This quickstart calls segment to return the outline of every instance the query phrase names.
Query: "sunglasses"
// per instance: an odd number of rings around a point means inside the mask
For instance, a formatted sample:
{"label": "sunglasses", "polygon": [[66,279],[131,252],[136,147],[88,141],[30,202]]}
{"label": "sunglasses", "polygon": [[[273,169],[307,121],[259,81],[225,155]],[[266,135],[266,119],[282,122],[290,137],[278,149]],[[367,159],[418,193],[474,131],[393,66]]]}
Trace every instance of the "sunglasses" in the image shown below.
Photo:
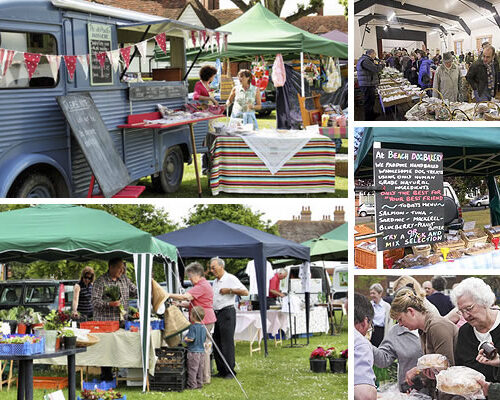
{"label": "sunglasses", "polygon": [[84,276],[84,280],[85,279],[91,280],[93,277],[94,276],[89,276],[88,275]]}

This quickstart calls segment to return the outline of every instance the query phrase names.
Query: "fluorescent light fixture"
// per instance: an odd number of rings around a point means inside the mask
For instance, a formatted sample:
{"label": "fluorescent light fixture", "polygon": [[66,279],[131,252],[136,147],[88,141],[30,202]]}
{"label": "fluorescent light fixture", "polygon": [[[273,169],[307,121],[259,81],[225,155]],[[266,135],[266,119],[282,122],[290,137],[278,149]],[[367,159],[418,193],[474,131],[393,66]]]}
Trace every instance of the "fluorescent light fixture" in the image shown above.
{"label": "fluorescent light fixture", "polygon": [[393,20],[394,19],[396,15],[394,11],[393,10],[389,16],[388,15],[387,21],[389,21],[389,22]]}
{"label": "fluorescent light fixture", "polygon": [[383,31],[387,31],[389,26],[387,25],[385,25],[383,29],[385,30]]}

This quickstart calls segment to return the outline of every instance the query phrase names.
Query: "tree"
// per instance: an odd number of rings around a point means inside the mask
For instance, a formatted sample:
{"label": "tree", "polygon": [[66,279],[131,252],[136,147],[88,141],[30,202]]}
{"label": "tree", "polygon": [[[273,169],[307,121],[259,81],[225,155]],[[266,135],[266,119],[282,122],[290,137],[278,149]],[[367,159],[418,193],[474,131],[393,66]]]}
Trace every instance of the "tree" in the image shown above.
{"label": "tree", "polygon": [[[263,213],[259,212],[253,212],[250,207],[240,204],[206,204],[204,205],[198,204],[183,221],[187,226],[195,225],[215,219],[252,227],[268,233],[277,235],[278,231],[277,226],[272,224],[270,220],[262,220]],[[245,266],[248,260],[234,259],[226,259],[226,270],[234,274]],[[202,259],[202,265],[207,261]]]}
{"label": "tree", "polygon": [[[286,22],[291,23],[305,16],[318,12],[324,5],[323,0],[308,0],[308,3],[304,4],[299,4],[296,12],[285,19]],[[287,0],[264,0],[264,6],[276,15],[280,16],[283,8]],[[234,4],[244,12],[245,12],[258,2],[259,0],[251,0],[247,3],[243,0],[231,0]],[[347,3],[347,0],[340,0],[343,2]]]}

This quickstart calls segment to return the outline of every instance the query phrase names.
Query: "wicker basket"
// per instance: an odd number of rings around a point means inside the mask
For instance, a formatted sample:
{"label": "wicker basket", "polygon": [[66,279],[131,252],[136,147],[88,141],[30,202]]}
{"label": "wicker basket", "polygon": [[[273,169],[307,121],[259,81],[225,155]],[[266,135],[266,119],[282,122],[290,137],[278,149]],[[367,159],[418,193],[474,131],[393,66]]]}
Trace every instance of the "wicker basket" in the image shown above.
{"label": "wicker basket", "polygon": [[489,108],[490,104],[497,108],[497,111],[499,115],[494,115],[489,112],[484,113],[483,116],[486,121],[500,121],[500,109],[499,105],[493,102],[489,101],[484,101],[476,103],[474,110],[473,119],[474,121],[477,115],[477,109],[480,104],[486,104]]}
{"label": "wicker basket", "polygon": [[431,251],[431,245],[423,245],[421,246],[412,246],[412,250],[414,255],[421,255],[426,257],[430,255]]}
{"label": "wicker basket", "polygon": [[[492,242],[490,241],[494,238],[500,237],[500,232],[496,233],[494,233],[490,232],[487,228],[484,228],[484,230],[488,237],[488,242]],[[500,224],[499,226],[494,226],[490,228],[500,228]]]}
{"label": "wicker basket", "polygon": [[99,338],[94,335],[90,334],[87,335],[88,340],[87,341],[83,341],[77,340],[76,345],[78,347],[88,347],[93,345],[99,342]]}
{"label": "wicker basket", "polygon": [[375,253],[365,249],[359,247],[355,247],[355,264],[358,268],[365,269],[375,269],[376,267],[376,255]]}
{"label": "wicker basket", "polygon": [[[486,243],[488,238],[488,237],[484,231],[478,228],[468,231],[460,231],[460,234],[465,243],[465,247],[468,248],[472,247],[477,243]],[[475,237],[476,238],[468,238],[466,234],[470,232],[474,233]]]}
{"label": "wicker basket", "polygon": [[495,248],[493,245],[489,243],[485,243],[481,248],[477,248],[473,246],[465,250],[465,253],[469,255],[477,255],[491,252],[495,250]]}
{"label": "wicker basket", "polygon": [[445,109],[448,113],[449,115],[449,119],[447,120],[452,120],[453,118],[453,113],[446,103],[445,104],[444,98],[440,91],[436,89],[432,88],[425,88],[427,89],[423,89],[422,93],[420,95],[420,100],[418,104],[416,105],[418,106],[423,103],[423,99],[426,94],[427,91],[434,91],[438,93],[440,97],[441,101],[441,107]]}
{"label": "wicker basket", "polygon": [[464,240],[460,239],[452,242],[448,242],[448,241],[436,243],[432,245],[432,250],[439,253],[441,248],[445,248],[446,247],[450,249],[450,251],[453,250],[459,250],[464,248],[466,244]]}

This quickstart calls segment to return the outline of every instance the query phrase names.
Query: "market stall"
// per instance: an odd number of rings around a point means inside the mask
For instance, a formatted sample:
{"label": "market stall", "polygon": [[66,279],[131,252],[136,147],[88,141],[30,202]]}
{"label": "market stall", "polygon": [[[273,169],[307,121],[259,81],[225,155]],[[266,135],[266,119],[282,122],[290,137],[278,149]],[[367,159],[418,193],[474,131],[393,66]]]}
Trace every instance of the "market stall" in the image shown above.
{"label": "market stall", "polygon": [[[273,257],[290,257],[304,261],[304,265],[309,263],[309,248],[271,234],[266,233],[250,227],[218,220],[213,220],[201,224],[158,236],[158,239],[175,245],[183,258],[209,258],[213,257],[228,258],[249,258],[254,260],[256,278],[259,296],[261,324],[264,340],[265,352],[267,356],[267,312],[266,308],[267,300],[267,281],[271,278],[266,275],[266,259]],[[308,320],[309,309],[306,307],[306,319]]]}
{"label": "market stall", "polygon": [[[72,260],[83,262],[90,260],[108,260],[118,257],[133,262],[138,290],[138,303],[140,307],[140,323],[142,328],[136,338],[139,342],[140,365],[143,370],[143,390],[145,390],[148,370],[151,335],[150,327],[151,283],[153,261],[164,263],[166,271],[168,264],[175,264],[177,260],[177,252],[174,246],[163,241],[158,241],[150,235],[103,211],[74,205],[39,205],[32,207],[0,213],[0,262],[4,263],[13,261],[27,263],[39,260],[47,261]],[[95,363],[100,363],[96,358]]]}
{"label": "market stall", "polygon": [[[393,164],[403,166],[405,154],[410,151],[417,155],[422,152],[430,156],[426,159],[442,163],[441,167],[437,164],[431,167],[437,172],[440,168],[444,176],[481,176],[487,178],[491,202],[490,207],[491,224],[482,226],[473,222],[460,223],[460,216],[456,222],[451,213],[450,226],[457,224],[458,228],[451,228],[444,231],[438,216],[439,212],[446,212],[448,205],[456,207],[454,202],[447,193],[446,185],[443,193],[438,183],[428,183],[435,186],[438,195],[425,200],[426,204],[420,211],[426,213],[426,221],[439,222],[433,227],[428,227],[428,232],[436,232],[436,241],[429,235],[418,244],[419,235],[412,238],[401,236],[412,244],[394,246],[401,249],[406,247],[406,257],[404,252],[390,261],[385,263],[387,267],[400,268],[412,268],[426,266],[450,266],[461,268],[494,268],[497,252],[495,243],[499,233],[499,212],[498,189],[494,178],[500,171],[498,152],[500,145],[497,129],[491,128],[474,129],[454,128],[366,128],[359,148],[355,166],[355,176],[360,179],[367,178],[372,180],[377,168],[373,156],[386,150],[398,155],[401,161]],[[382,266],[380,246],[380,237],[377,248],[374,242],[368,245],[379,258],[378,266]],[[395,195],[385,203],[388,208],[396,206],[400,196]],[[400,240],[400,235],[407,235],[396,228],[392,233]],[[421,201],[415,197],[410,202]],[[375,189],[378,187],[375,175]],[[420,168],[423,172],[428,166],[422,169],[423,163]],[[384,161],[381,157],[377,156],[380,161]],[[385,217],[392,217],[386,213]],[[385,195],[381,189],[380,194]],[[412,190],[412,185],[407,189]]]}

